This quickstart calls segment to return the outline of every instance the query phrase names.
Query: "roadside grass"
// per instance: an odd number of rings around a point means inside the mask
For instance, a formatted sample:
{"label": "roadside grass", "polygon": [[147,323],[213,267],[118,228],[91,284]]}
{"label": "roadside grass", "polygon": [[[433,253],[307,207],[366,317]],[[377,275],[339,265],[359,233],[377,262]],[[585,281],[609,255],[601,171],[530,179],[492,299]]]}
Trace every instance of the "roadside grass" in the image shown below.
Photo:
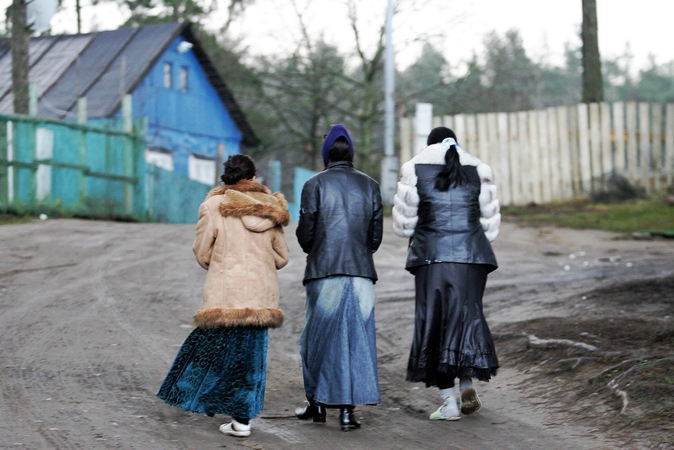
{"label": "roadside grass", "polygon": [[0,226],[5,225],[13,225],[27,223],[37,219],[31,216],[18,215],[8,214],[0,214]]}
{"label": "roadside grass", "polygon": [[516,207],[506,207],[501,211],[504,220],[511,220],[531,226],[554,226],[578,229],[596,229],[624,233],[630,233],[644,231],[674,232],[674,206],[670,205],[664,197],[653,197],[647,199],[629,200],[617,203],[600,203],[589,200],[576,200],[567,202],[542,205],[532,205]]}

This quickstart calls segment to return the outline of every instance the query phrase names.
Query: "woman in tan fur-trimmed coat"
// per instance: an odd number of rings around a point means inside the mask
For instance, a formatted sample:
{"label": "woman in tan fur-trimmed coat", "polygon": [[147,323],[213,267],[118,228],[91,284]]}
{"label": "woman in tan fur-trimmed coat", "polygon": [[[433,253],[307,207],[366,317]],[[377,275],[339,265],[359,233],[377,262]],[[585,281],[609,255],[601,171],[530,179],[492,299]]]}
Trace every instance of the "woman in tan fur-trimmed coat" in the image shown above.
{"label": "woman in tan fur-trimmed coat", "polygon": [[247,155],[234,155],[227,160],[222,178],[224,184],[213,189],[199,208],[199,218],[193,250],[199,264],[208,271],[204,288],[202,306],[194,316],[196,328],[185,341],[157,396],[170,404],[189,411],[232,416],[232,422],[222,425],[219,430],[226,434],[242,437],[251,435],[250,420],[259,414],[263,406],[266,375],[267,329],[282,326],[283,314],[279,307],[279,289],[276,271],[288,263],[288,249],[282,227],[288,224],[290,219],[287,203],[281,193],[272,194],[265,186],[255,182],[255,164]]}

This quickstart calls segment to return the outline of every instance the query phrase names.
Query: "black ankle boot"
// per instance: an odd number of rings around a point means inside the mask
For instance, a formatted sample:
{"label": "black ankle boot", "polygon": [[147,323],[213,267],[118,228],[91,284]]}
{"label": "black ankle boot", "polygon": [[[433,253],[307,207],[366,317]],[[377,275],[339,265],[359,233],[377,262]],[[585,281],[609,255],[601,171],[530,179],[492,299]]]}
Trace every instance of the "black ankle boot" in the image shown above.
{"label": "black ankle boot", "polygon": [[313,419],[313,422],[320,423],[326,423],[326,411],[325,406],[321,404],[316,402],[312,399],[309,399],[309,404],[304,408],[297,408],[295,412],[296,417],[301,420],[306,420]]}
{"label": "black ankle boot", "polygon": [[353,410],[354,410],[354,406],[344,406],[340,408],[340,422],[342,431],[348,431],[360,428],[361,425],[355,418]]}

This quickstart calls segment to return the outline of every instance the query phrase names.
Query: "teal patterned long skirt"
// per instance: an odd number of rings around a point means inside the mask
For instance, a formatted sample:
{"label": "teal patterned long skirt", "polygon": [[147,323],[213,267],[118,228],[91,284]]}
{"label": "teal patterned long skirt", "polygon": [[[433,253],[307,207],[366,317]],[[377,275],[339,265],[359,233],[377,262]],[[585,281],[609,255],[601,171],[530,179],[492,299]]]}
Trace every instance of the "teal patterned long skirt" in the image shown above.
{"label": "teal patterned long skirt", "polygon": [[189,335],[180,349],[157,395],[167,403],[185,410],[210,415],[220,414],[240,418],[254,418],[262,411],[266,378],[266,357],[268,341],[268,328],[235,327],[231,328],[205,329],[197,328]]}

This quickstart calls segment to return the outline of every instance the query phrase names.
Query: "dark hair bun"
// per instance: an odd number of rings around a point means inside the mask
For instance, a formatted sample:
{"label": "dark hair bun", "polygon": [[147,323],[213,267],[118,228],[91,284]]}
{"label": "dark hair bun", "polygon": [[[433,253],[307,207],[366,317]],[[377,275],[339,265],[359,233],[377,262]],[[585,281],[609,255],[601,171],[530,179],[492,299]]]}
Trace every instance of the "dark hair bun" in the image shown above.
{"label": "dark hair bun", "polygon": [[223,182],[226,184],[235,184],[241,180],[242,171],[239,167],[233,166],[235,167],[226,167],[225,172],[222,177]]}
{"label": "dark hair bun", "polygon": [[237,183],[243,179],[251,179],[255,176],[256,172],[254,161],[247,155],[238,154],[229,157],[227,161],[224,164],[224,172],[221,178],[222,182],[228,185],[232,185]]}

